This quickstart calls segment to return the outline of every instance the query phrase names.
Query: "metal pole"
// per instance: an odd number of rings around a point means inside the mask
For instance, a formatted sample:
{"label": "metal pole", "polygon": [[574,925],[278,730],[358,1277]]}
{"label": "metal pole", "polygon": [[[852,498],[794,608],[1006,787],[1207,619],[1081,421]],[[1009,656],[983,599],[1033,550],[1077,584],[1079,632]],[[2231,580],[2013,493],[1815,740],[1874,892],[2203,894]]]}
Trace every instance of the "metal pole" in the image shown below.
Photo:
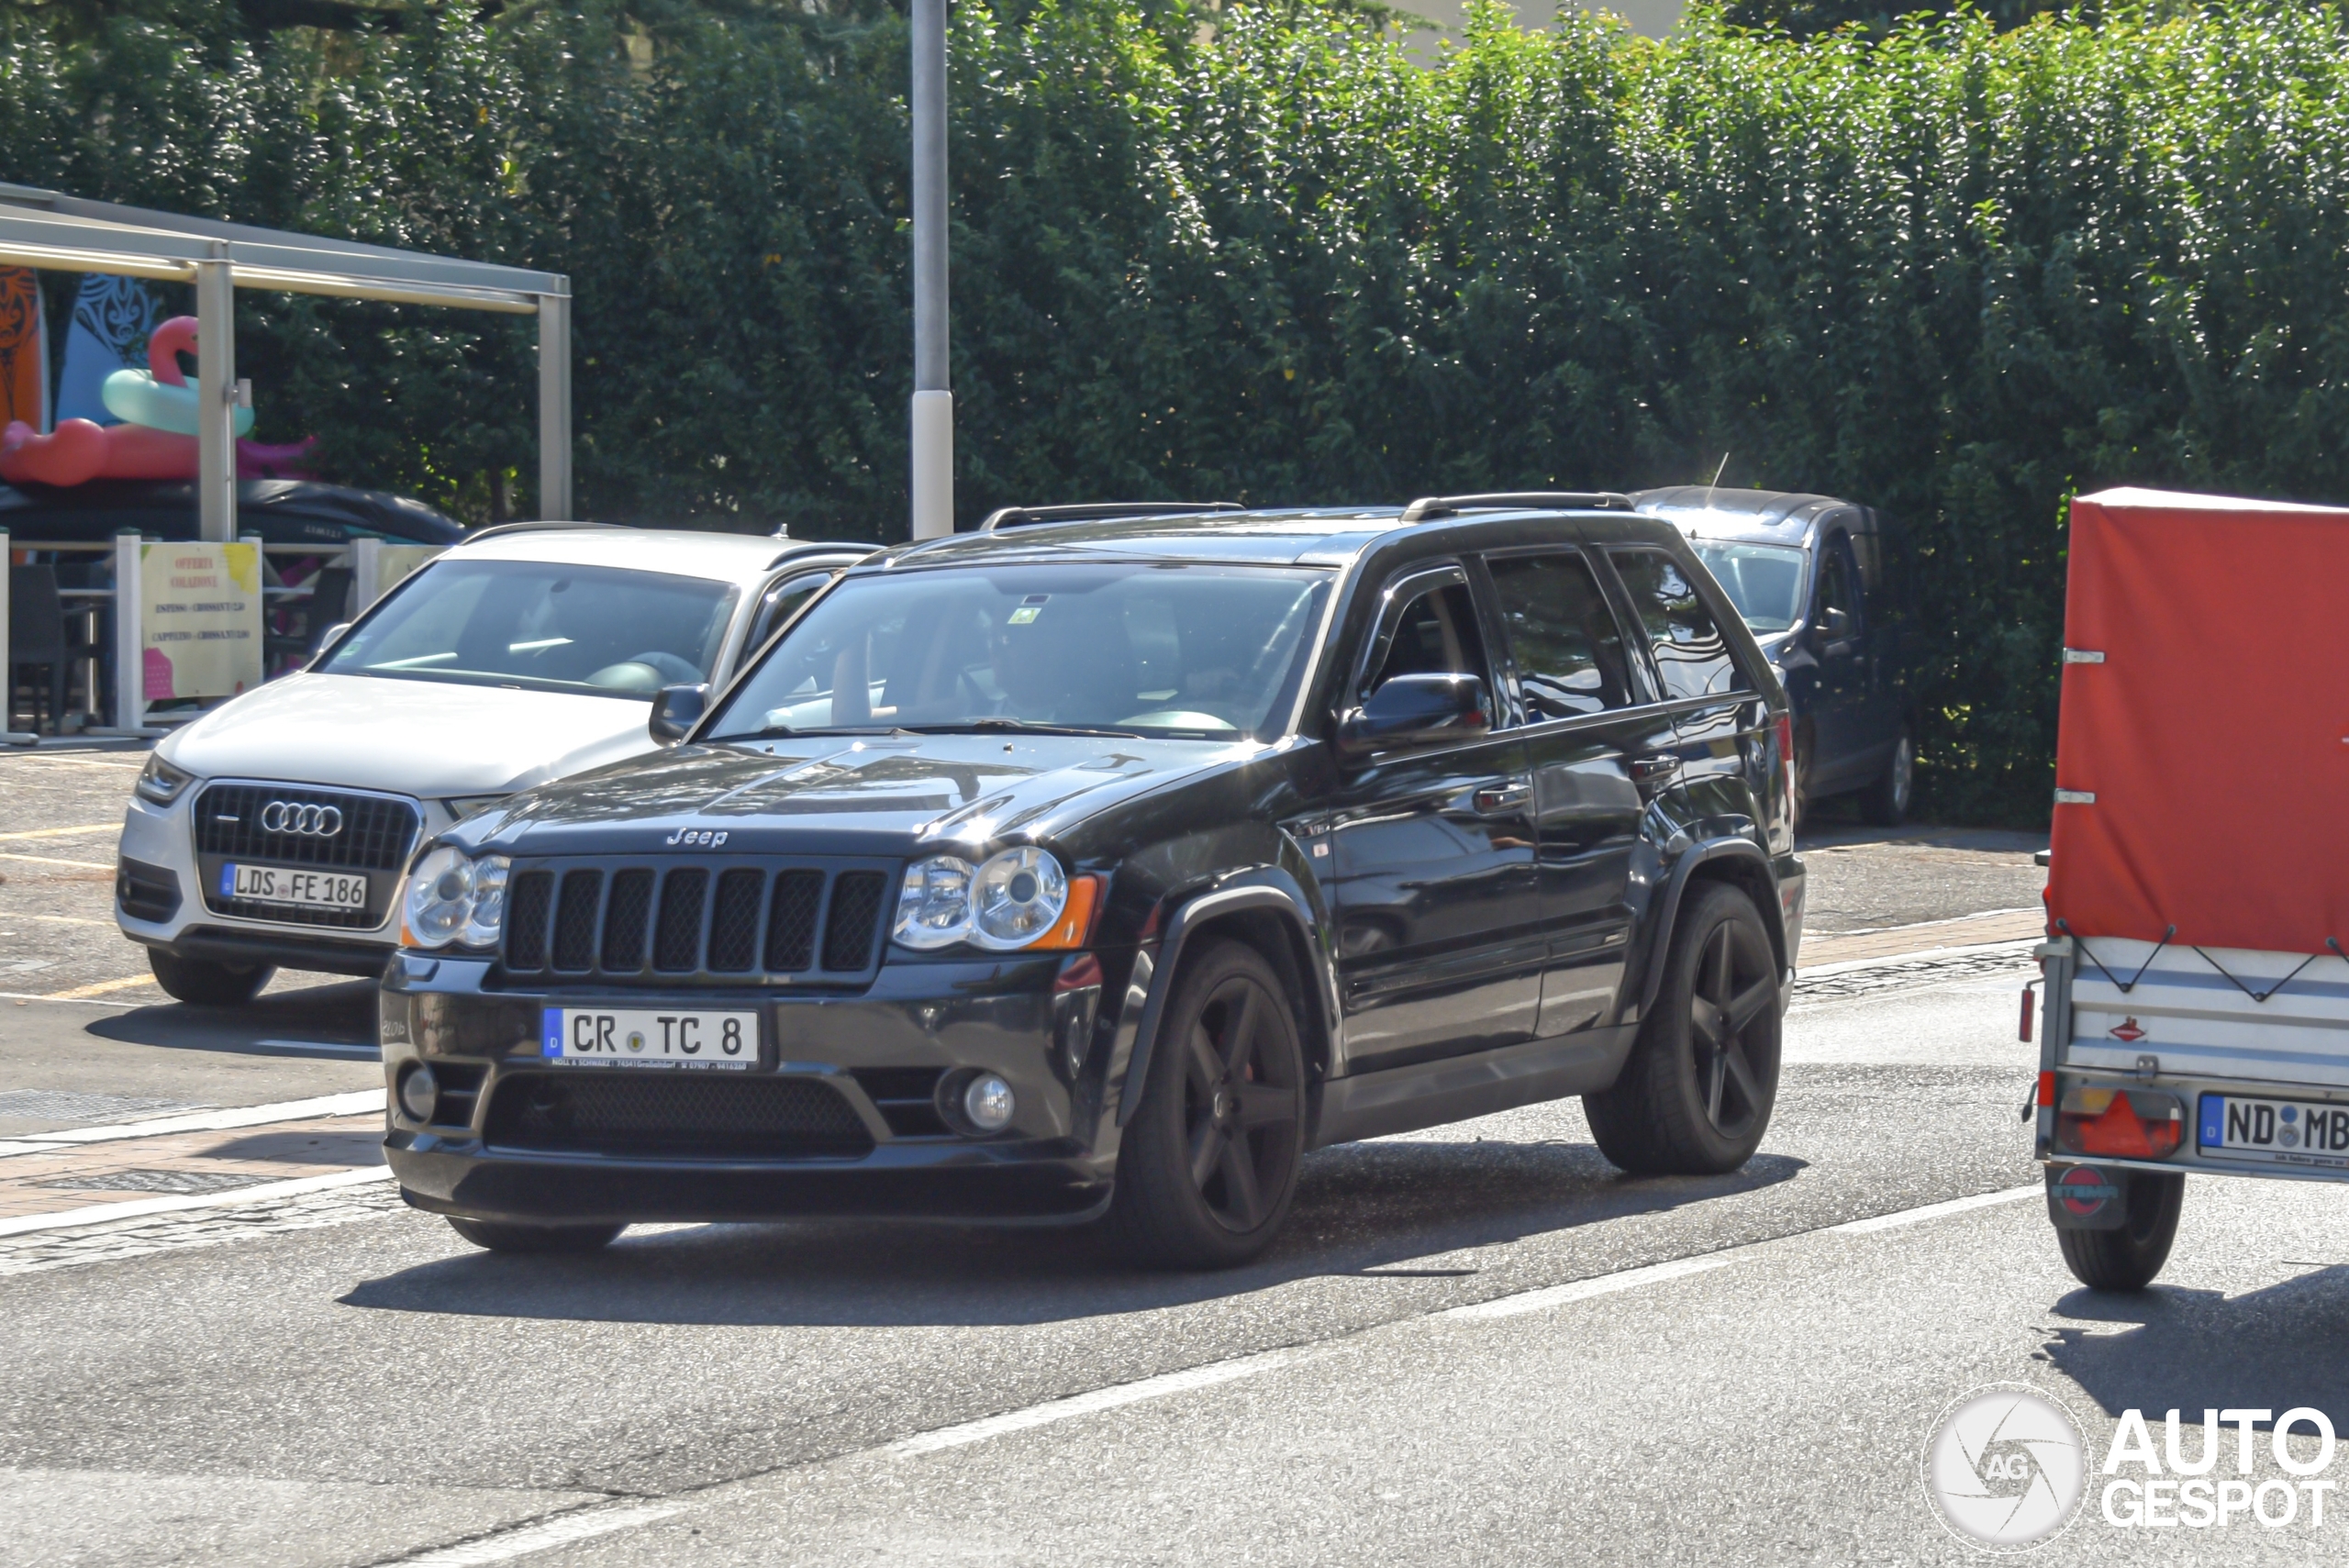
{"label": "metal pole", "polygon": [[[31,744],[39,739],[36,733],[14,731],[10,727],[15,715],[16,667],[12,658],[0,655],[0,740],[11,744]],[[8,593],[0,590],[0,651],[9,647]],[[0,530],[0,564],[13,568],[8,534]],[[60,713],[56,720],[61,732],[63,716]]]}
{"label": "metal pole", "polygon": [[570,297],[566,295],[540,295],[539,300],[540,517],[546,520],[573,520],[571,338],[570,334]]}
{"label": "metal pole", "polygon": [[198,325],[198,483],[199,539],[225,543],[235,539],[237,512],[237,468],[232,420],[236,395],[233,279],[229,263],[224,260],[196,262],[195,284]]}
{"label": "metal pole", "polygon": [[139,733],[145,725],[146,703],[143,677],[143,539],[135,530],[122,530],[115,536],[114,587],[115,695],[112,728],[119,733]]}
{"label": "metal pole", "polygon": [[912,221],[914,258],[915,370],[911,417],[911,535],[917,539],[942,537],[953,531],[952,405],[949,366],[947,183],[947,96],[946,0],[911,0],[911,109],[913,131]]}

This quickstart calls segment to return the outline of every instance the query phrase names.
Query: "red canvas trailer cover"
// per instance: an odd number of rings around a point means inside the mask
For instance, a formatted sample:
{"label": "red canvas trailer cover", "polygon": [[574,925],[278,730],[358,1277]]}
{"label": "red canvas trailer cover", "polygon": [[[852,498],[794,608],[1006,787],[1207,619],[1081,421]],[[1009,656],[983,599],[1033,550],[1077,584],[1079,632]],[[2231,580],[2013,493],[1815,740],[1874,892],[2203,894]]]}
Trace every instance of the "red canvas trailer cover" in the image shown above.
{"label": "red canvas trailer cover", "polygon": [[2349,509],[2120,488],[2076,499],[2073,507],[2048,911],[2074,935],[2159,941],[2174,925],[2173,943],[2310,954],[2326,952],[2329,936],[2349,947]]}

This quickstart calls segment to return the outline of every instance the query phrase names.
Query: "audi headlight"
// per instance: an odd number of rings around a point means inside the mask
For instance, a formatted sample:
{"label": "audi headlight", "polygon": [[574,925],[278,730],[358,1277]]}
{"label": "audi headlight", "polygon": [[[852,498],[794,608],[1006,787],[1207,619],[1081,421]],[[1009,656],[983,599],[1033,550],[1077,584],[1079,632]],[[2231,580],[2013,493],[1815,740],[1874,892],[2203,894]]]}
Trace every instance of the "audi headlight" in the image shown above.
{"label": "audi headlight", "polygon": [[495,948],[501,936],[510,864],[507,857],[495,855],[473,858],[445,845],[428,853],[412,871],[406,890],[404,910],[406,930],[417,946],[438,949],[456,940],[476,948]]}
{"label": "audi headlight", "polygon": [[193,775],[168,763],[156,754],[151,753],[134,784],[135,794],[152,804],[168,805],[176,799],[194,780]]}
{"label": "audi headlight", "polygon": [[987,949],[1005,951],[1031,947],[1054,929],[1070,902],[1070,883],[1056,859],[1044,850],[1026,845],[999,852],[976,867],[956,855],[932,856],[907,867],[892,935],[901,945],[927,951],[965,941]]}

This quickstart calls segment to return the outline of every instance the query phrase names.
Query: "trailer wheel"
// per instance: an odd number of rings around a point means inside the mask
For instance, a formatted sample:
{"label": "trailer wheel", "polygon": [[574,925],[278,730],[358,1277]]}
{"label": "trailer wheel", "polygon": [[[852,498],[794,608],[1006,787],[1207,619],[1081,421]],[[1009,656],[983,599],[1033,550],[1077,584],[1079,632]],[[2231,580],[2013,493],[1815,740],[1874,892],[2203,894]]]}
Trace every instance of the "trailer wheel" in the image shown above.
{"label": "trailer wheel", "polygon": [[2129,1176],[2127,1219],[2115,1229],[2058,1229],[2057,1234],[2064,1258],[2076,1277],[2092,1289],[2131,1293],[2143,1289],[2160,1273],[2173,1243],[2182,1209],[2184,1173],[2132,1173]]}

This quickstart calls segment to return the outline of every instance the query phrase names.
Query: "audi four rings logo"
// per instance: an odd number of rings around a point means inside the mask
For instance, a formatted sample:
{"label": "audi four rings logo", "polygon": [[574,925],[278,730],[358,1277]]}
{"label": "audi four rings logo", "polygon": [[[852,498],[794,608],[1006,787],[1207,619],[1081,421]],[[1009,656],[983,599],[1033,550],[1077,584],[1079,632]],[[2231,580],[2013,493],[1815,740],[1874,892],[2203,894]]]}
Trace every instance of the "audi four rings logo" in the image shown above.
{"label": "audi four rings logo", "polygon": [[272,800],[262,807],[260,819],[262,828],[269,832],[319,838],[330,838],[340,834],[343,826],[343,815],[338,806]]}

